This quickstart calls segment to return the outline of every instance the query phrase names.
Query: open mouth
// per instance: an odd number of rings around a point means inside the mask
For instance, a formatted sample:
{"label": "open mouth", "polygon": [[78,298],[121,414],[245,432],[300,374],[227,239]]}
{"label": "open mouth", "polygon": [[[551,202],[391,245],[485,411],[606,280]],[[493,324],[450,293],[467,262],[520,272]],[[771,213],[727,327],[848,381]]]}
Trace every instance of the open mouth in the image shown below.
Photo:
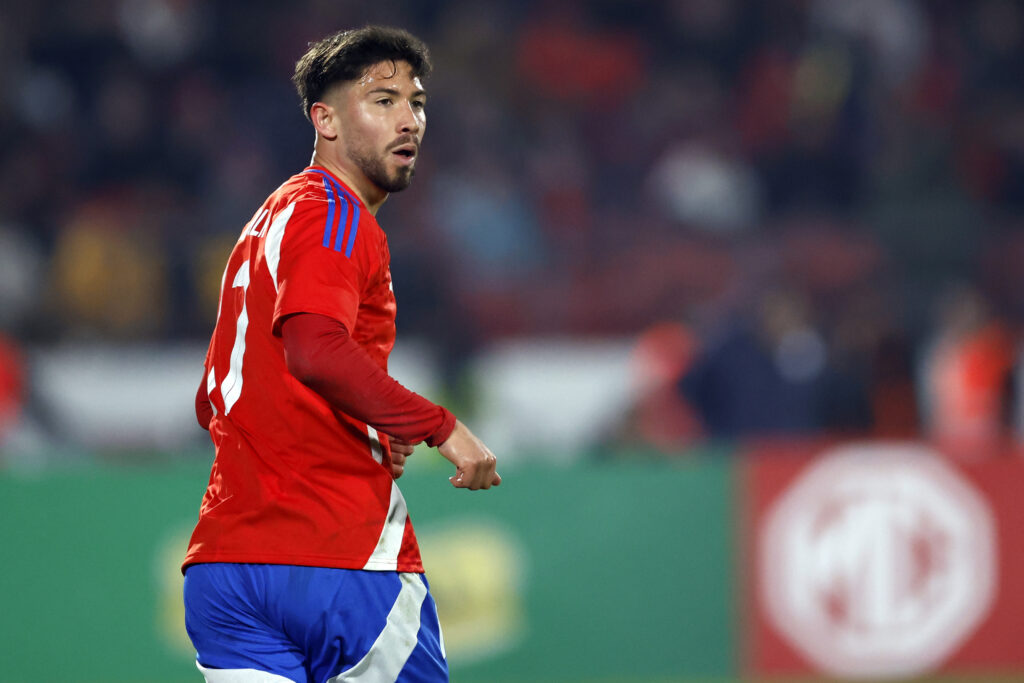
{"label": "open mouth", "polygon": [[416,156],[417,150],[416,146],[413,144],[405,144],[396,148],[392,152],[395,156],[399,157],[399,162],[407,164],[412,163]]}

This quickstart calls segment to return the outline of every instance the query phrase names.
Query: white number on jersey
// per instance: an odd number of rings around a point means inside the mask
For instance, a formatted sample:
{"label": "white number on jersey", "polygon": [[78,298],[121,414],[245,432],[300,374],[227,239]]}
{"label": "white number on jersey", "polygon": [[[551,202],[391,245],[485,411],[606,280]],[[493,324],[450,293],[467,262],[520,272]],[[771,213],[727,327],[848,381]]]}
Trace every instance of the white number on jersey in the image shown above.
{"label": "white number on jersey", "polygon": [[225,415],[229,412],[240,396],[243,384],[242,371],[245,348],[245,336],[248,325],[248,316],[246,306],[245,295],[250,282],[249,261],[243,262],[236,273],[232,283],[232,287],[241,287],[243,291],[242,299],[243,303],[242,308],[236,323],[236,334],[230,358],[229,371],[221,385],[221,391],[225,407]]}

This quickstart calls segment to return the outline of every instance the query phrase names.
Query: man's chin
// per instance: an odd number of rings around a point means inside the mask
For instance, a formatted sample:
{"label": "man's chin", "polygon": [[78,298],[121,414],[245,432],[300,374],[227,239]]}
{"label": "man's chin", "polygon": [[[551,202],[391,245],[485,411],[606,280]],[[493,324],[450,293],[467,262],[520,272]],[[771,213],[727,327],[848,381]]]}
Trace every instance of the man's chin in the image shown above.
{"label": "man's chin", "polygon": [[388,177],[382,182],[377,183],[381,188],[390,193],[398,192],[408,188],[410,186],[415,170],[411,168],[394,174]]}
{"label": "man's chin", "polygon": [[371,161],[364,157],[356,155],[350,157],[367,179],[383,191],[389,193],[396,192],[406,189],[411,183],[415,170],[414,166],[397,167],[389,164],[389,159],[378,159]]}

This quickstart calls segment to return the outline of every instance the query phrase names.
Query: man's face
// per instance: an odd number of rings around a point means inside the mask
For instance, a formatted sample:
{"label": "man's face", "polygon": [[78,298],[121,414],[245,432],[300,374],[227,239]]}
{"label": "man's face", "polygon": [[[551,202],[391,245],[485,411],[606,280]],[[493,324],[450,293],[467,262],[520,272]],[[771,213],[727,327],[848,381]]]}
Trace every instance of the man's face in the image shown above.
{"label": "man's face", "polygon": [[411,182],[426,122],[425,111],[426,96],[419,78],[413,76],[411,66],[405,61],[385,61],[369,67],[360,80],[344,85],[338,95],[343,152],[349,162],[375,185],[386,192],[395,192],[405,189]]}

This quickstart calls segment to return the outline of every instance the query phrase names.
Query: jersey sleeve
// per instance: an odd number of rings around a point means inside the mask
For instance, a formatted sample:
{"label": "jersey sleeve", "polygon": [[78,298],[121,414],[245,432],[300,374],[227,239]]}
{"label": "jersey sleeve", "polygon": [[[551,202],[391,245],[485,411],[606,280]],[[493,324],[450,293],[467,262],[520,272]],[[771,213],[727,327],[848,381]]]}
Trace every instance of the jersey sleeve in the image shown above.
{"label": "jersey sleeve", "polygon": [[282,319],[296,313],[315,313],[333,318],[354,330],[361,295],[370,269],[365,249],[344,248],[349,238],[354,243],[358,225],[358,210],[339,196],[330,201],[302,200],[296,203],[282,235],[276,274],[277,295],[272,321],[273,333],[279,337]]}
{"label": "jersey sleeve", "polygon": [[392,378],[359,347],[345,328],[335,320],[323,316],[303,314],[289,317],[282,324],[282,335],[288,368],[294,377],[318,394],[335,408],[369,424],[386,434],[413,443],[425,442],[433,448],[447,440],[455,425],[455,417],[446,409],[411,391]]}

